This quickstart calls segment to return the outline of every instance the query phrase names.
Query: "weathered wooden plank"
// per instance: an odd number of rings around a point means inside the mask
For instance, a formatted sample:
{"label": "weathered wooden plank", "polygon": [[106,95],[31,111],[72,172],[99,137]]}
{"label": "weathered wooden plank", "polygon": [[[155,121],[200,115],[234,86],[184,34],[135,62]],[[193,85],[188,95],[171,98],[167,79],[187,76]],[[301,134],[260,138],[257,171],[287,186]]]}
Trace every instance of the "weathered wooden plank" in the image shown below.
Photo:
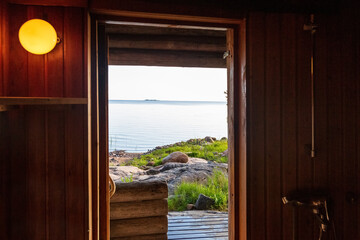
{"label": "weathered wooden plank", "polygon": [[167,227],[168,221],[167,216],[160,216],[156,217],[152,217],[132,219],[112,220],[110,223],[110,238],[117,237],[135,236],[142,235],[152,234],[167,233]]}
{"label": "weathered wooden plank", "polygon": [[163,199],[168,197],[168,191],[166,182],[156,181],[152,182],[134,182],[128,183],[116,182],[116,190],[115,194],[111,197],[111,203],[118,202],[123,202],[140,201],[144,200]]}
{"label": "weathered wooden plank", "polygon": [[165,233],[163,234],[153,234],[149,235],[135,236],[123,237],[119,237],[111,238],[111,240],[166,240],[167,238],[167,234]]}
{"label": "weathered wooden plank", "polygon": [[179,225],[173,224],[175,225],[171,226],[170,225],[171,220],[169,218],[168,231],[180,231],[185,230],[183,231],[192,230],[201,229],[199,230],[206,229],[227,229],[228,225],[227,223],[221,224],[212,224],[215,226],[213,226],[209,224],[203,225],[205,224],[192,224],[188,225],[184,224],[177,224]]}
{"label": "weathered wooden plank", "polygon": [[132,202],[112,203],[110,205],[110,220],[116,219],[139,218],[143,217],[160,216],[167,215],[168,211],[168,204],[166,199],[161,199],[157,200],[137,201]]}
{"label": "weathered wooden plank", "polygon": [[157,66],[168,66],[189,67],[193,67],[226,68],[226,62],[223,58],[223,52],[211,52],[189,51],[176,51],[160,50],[138,49],[124,49],[111,48],[109,51],[109,65],[134,65]]}
{"label": "weathered wooden plank", "polygon": [[226,51],[226,40],[225,36],[223,37],[197,36],[184,36],[162,35],[147,35],[138,34],[134,35],[124,34],[109,34],[109,48],[117,48],[140,49],[167,50],[175,50],[179,51],[183,50],[190,51],[217,52],[222,53]]}

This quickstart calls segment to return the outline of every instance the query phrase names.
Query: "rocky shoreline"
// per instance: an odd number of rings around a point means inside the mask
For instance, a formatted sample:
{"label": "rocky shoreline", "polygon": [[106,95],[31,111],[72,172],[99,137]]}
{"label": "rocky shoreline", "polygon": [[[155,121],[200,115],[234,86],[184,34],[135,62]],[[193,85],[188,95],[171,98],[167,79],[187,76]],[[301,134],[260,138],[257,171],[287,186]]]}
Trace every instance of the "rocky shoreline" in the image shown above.
{"label": "rocky shoreline", "polygon": [[[185,153],[175,152],[170,154],[162,160],[162,165],[156,166],[157,167],[149,166],[143,167],[143,169],[133,166],[122,166],[122,164],[127,162],[134,158],[147,153],[128,153],[124,151],[115,151],[110,153],[109,160],[110,158],[110,175],[115,182],[120,181],[124,182],[129,181],[137,181],[141,182],[146,181],[152,181],[161,180],[167,182],[168,185],[169,195],[173,195],[175,186],[184,181],[187,182],[194,182],[205,183],[207,179],[213,172],[216,169],[220,170],[227,174],[228,168],[228,163],[218,163],[199,158],[188,157]],[[213,138],[208,137],[196,140],[192,139],[188,141],[213,141]],[[165,148],[171,146],[175,146],[180,143],[176,143],[174,144],[158,147],[154,149]],[[227,155],[227,152],[222,153]]]}

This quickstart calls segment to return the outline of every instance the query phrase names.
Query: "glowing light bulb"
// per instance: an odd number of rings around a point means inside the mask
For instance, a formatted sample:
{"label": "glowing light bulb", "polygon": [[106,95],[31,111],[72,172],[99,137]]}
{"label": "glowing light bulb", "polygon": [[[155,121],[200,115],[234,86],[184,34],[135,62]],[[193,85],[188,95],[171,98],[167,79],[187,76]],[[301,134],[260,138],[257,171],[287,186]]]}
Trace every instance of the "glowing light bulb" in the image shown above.
{"label": "glowing light bulb", "polygon": [[58,40],[57,34],[53,26],[49,23],[43,20],[39,19],[33,19],[26,22],[20,27],[19,32],[19,40],[21,44],[28,52],[39,55],[48,53],[55,47]]}

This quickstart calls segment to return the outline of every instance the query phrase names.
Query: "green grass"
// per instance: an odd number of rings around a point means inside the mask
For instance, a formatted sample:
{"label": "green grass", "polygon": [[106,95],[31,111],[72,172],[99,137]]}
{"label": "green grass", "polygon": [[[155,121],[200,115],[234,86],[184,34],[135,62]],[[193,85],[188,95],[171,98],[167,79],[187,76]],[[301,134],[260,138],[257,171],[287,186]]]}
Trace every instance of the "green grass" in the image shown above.
{"label": "green grass", "polygon": [[182,211],[186,210],[187,204],[195,204],[196,201],[200,193],[201,193],[215,200],[215,205],[214,203],[213,210],[227,211],[228,202],[228,178],[223,172],[219,170],[215,170],[212,176],[210,176],[205,184],[200,184],[196,182],[191,183],[187,182],[183,182],[175,188],[174,197],[168,199],[168,207],[170,211]]}
{"label": "green grass", "polygon": [[220,163],[227,163],[227,157],[221,156],[221,153],[225,151],[228,147],[226,138],[223,140],[219,140],[212,143],[207,143],[202,140],[195,140],[188,142],[182,142],[170,147],[155,150],[147,154],[142,155],[140,158],[136,158],[129,162],[125,165],[130,165],[139,167],[147,165],[148,162],[152,161],[155,163],[154,166],[160,165],[163,158],[169,155],[170,153],[178,151],[185,153],[190,157],[201,158],[212,161]]}

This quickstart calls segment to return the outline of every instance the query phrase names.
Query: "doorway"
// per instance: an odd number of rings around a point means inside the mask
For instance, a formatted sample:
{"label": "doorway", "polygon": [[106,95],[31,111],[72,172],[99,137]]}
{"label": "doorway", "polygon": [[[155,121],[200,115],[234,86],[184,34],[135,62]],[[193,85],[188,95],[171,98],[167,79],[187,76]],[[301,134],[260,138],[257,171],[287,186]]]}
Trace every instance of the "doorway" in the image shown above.
{"label": "doorway", "polygon": [[[159,23],[155,23],[154,19],[148,19],[145,24],[143,18],[140,23],[136,19],[132,19],[135,25],[163,27],[169,28],[194,29],[202,30],[207,29],[221,28],[226,30],[227,54],[226,63],[228,70],[228,111],[229,167],[229,239],[245,239],[246,233],[246,198],[239,198],[246,195],[246,135],[245,114],[246,110],[245,85],[245,77],[244,73],[245,65],[245,30],[243,21],[229,21],[229,23],[213,23],[217,19],[212,19],[210,23],[202,20],[198,22],[194,16],[189,22],[182,20],[177,20],[175,15],[174,19],[168,20],[168,24]],[[107,94],[108,90],[107,80],[108,52],[108,34],[106,28],[109,24],[108,19],[104,21],[103,17],[97,16],[93,16],[98,21],[93,21],[92,26],[93,32],[97,32],[97,34],[92,34],[92,43],[93,49],[97,49],[91,53],[96,60],[91,62],[98,71],[92,75],[92,96],[99,96],[96,98],[92,98],[92,119],[96,121],[92,123],[92,132],[93,146],[97,146],[96,148],[92,147],[93,156],[98,156],[92,158],[92,188],[94,193],[92,199],[92,220],[93,232],[100,236],[100,239],[109,239],[109,215],[108,172],[108,135],[107,116],[108,112],[107,105],[108,98]],[[125,23],[116,18],[118,26]],[[129,24],[128,17],[126,23]]]}

